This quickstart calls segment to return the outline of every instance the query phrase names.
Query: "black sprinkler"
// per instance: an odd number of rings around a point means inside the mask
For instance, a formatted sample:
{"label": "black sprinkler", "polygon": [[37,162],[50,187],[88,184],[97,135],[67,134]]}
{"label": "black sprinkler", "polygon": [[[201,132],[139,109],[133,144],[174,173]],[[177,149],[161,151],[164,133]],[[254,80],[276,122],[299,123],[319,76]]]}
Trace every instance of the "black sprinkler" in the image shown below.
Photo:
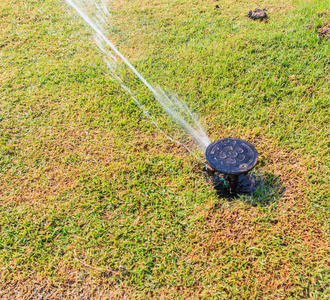
{"label": "black sprinkler", "polygon": [[224,138],[215,141],[208,146],[205,153],[206,159],[211,167],[220,174],[213,176],[215,185],[218,190],[222,190],[222,192],[229,195],[244,194],[249,194],[253,192],[256,184],[255,176],[247,173],[254,168],[258,160],[258,153],[254,146],[248,142],[237,138]]}

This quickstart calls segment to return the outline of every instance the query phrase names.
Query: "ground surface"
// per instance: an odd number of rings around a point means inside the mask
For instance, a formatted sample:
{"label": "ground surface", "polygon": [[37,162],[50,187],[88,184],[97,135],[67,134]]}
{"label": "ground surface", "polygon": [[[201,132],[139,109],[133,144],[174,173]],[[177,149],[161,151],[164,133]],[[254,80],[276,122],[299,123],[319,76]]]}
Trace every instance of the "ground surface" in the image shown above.
{"label": "ground surface", "polygon": [[[284,0],[250,1],[154,0],[115,1],[112,5],[113,25],[109,30],[111,38],[124,55],[151,81],[178,93],[201,119],[211,140],[227,136],[243,138],[254,144],[261,155],[255,172],[263,184],[254,196],[230,201],[219,198],[207,179],[201,163],[159,133],[124,91],[107,76],[102,56],[91,39],[92,33],[80,19],[68,14],[66,4],[54,1],[4,1],[0,5],[0,174],[0,191],[1,207],[0,232],[1,298],[52,299],[158,298],[163,299],[258,299],[330,298],[329,225],[330,174],[330,77],[330,58],[329,41],[317,37],[315,28],[329,22],[329,15],[316,13],[328,9],[326,1]],[[168,119],[141,83],[121,65],[118,71],[165,130],[180,139],[183,135]],[[248,11],[260,6],[267,8],[268,22],[252,21],[245,16]],[[125,276],[118,267],[123,266],[129,271]]]}

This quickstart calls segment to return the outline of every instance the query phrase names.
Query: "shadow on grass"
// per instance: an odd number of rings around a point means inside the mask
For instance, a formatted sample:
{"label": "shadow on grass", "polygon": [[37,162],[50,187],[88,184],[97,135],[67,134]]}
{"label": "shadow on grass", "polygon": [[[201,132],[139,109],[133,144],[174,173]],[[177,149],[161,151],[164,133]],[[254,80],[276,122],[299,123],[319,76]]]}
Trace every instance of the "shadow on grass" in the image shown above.
{"label": "shadow on grass", "polygon": [[244,195],[240,196],[241,200],[253,206],[267,206],[279,200],[283,196],[285,189],[282,182],[279,177],[271,173],[267,172],[255,172],[256,180],[256,188],[251,195]]}
{"label": "shadow on grass", "polygon": [[252,172],[251,176],[255,181],[255,186],[253,192],[250,194],[231,194],[228,189],[224,185],[222,180],[221,182],[221,175],[217,174],[214,176],[219,176],[214,185],[214,178],[212,178],[212,182],[214,187],[218,194],[219,198],[224,198],[230,201],[239,199],[244,202],[250,205],[255,206],[267,206],[275,202],[283,196],[285,189],[282,182],[279,177],[271,173],[267,172],[262,172]]}

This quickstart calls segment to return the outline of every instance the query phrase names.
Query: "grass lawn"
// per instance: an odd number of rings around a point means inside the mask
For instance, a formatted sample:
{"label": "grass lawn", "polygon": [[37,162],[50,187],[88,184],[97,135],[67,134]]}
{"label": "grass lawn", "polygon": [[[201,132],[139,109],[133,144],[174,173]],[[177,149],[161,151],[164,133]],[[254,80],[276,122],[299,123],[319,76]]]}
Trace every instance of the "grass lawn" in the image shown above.
{"label": "grass lawn", "polygon": [[[2,0],[0,4],[0,236],[0,295],[2,299],[157,299],[324,299],[330,297],[329,200],[330,196],[330,41],[316,37],[316,27],[330,22],[329,2],[314,0],[217,1],[213,0],[115,0],[111,3],[112,23],[107,30],[109,38],[147,80],[177,93],[200,118],[211,140],[231,136],[245,139],[256,146],[260,158],[254,172],[262,184],[254,195],[231,200],[219,198],[207,177],[203,165],[183,148],[166,139],[145,116],[126,92],[110,79],[102,55],[92,40],[93,33],[64,2],[52,0]],[[149,91],[123,64],[119,62],[118,73],[165,131],[181,141],[191,142],[164,113]],[[252,21],[245,16],[249,9],[267,8],[268,22]]]}

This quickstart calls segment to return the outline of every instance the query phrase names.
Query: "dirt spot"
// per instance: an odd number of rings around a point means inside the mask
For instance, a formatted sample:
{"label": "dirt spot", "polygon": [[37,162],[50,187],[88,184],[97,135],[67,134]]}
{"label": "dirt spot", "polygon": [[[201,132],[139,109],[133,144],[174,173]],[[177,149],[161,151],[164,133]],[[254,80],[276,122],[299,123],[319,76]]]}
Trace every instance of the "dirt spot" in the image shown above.
{"label": "dirt spot", "polygon": [[246,15],[250,18],[254,20],[260,19],[261,20],[265,19],[266,17],[267,19],[266,9],[261,10],[261,9],[256,8],[254,11],[250,10],[248,14]]}
{"label": "dirt spot", "polygon": [[330,36],[330,23],[323,26],[323,27],[318,30],[317,35],[320,38],[327,38],[327,40]]}

